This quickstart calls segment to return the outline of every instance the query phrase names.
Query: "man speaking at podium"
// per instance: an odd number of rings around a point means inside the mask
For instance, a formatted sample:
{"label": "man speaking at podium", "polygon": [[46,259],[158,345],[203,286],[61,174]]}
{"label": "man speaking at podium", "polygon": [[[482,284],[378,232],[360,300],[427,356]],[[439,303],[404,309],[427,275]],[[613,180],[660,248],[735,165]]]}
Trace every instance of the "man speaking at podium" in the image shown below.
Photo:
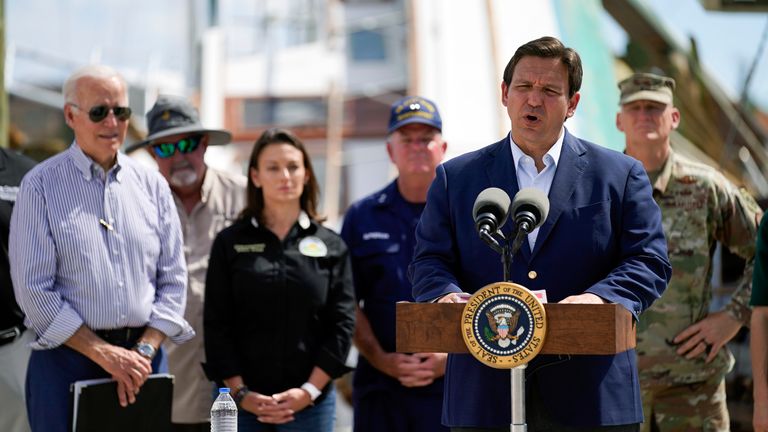
{"label": "man speaking at podium", "polygon": [[[511,133],[499,142],[439,165],[417,230],[415,258],[410,268],[416,301],[458,302],[460,291],[472,293],[486,285],[504,279],[499,257],[478,236],[472,215],[473,201],[486,187],[498,187],[511,196],[524,187],[536,187],[549,197],[550,211],[542,226],[529,233],[511,267],[511,280],[533,290],[546,290],[549,302],[574,303],[618,303],[630,311],[635,318],[663,293],[671,274],[659,209],[652,197],[651,185],[639,161],[572,136],[564,127],[565,120],[573,115],[579,102],[582,71],[580,56],[553,37],[543,37],[520,46],[505,68],[500,96],[511,121]],[[619,354],[606,356],[539,356],[527,366],[526,397],[528,431],[636,431],[643,418],[634,349]],[[508,431],[510,423],[510,372],[487,367],[468,354],[449,355],[445,385],[442,423],[458,431]],[[501,229],[508,239],[513,233],[513,222]]]}

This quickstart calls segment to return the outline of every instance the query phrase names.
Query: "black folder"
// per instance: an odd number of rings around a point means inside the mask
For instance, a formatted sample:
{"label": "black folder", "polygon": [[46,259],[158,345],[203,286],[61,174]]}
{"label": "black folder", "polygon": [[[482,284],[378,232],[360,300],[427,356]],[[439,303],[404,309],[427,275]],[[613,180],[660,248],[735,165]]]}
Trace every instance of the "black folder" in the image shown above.
{"label": "black folder", "polygon": [[101,379],[78,381],[72,384],[73,398],[73,432],[133,432],[140,431],[171,432],[171,414],[174,376],[167,374],[155,374],[149,376],[136,398],[136,402],[125,407],[121,407],[117,396],[117,383],[111,379]]}

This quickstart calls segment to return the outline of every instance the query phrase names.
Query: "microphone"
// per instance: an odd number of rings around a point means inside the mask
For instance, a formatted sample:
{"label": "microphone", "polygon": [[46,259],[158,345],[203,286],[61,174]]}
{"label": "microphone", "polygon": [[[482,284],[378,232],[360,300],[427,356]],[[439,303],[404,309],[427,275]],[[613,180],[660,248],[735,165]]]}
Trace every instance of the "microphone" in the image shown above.
{"label": "microphone", "polygon": [[483,190],[477,197],[474,204],[472,213],[476,229],[481,238],[485,239],[498,231],[505,223],[509,214],[510,200],[508,194],[499,188],[492,187]]}
{"label": "microphone", "polygon": [[528,187],[518,191],[513,200],[510,210],[514,221],[518,230],[528,234],[543,224],[547,217],[549,209],[549,201],[547,197],[543,192],[536,188]]}

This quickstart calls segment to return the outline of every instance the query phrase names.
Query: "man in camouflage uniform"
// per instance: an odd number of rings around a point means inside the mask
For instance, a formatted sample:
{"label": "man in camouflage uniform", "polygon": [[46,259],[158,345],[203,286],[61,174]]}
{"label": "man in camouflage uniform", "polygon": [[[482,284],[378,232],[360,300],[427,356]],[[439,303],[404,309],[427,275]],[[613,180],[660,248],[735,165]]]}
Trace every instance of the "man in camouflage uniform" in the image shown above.
{"label": "man in camouflage uniform", "polygon": [[[640,318],[637,330],[637,349],[645,420],[642,431],[672,431],[676,430],[729,431],[724,377],[733,368],[734,358],[725,345],[750,318],[749,300],[757,223],[762,210],[748,194],[731,184],[721,173],[710,167],[690,160],[671,150],[670,134],[680,123],[680,113],[673,105],[674,79],[647,73],[637,73],[618,84],[621,92],[620,109],[616,119],[617,128],[626,135],[626,153],[642,162],[654,188],[654,197],[661,210],[673,275],[666,291]],[[717,241],[747,261],[742,278],[729,303],[720,311],[710,313],[712,262],[712,254]]]}

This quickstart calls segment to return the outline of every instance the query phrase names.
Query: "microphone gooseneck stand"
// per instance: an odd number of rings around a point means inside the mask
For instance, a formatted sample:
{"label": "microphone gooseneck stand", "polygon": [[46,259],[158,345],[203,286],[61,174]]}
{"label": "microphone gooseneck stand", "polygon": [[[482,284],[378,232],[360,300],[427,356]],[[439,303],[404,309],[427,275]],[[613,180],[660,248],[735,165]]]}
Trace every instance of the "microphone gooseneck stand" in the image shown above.
{"label": "microphone gooseneck stand", "polygon": [[[511,389],[511,417],[510,432],[527,432],[527,428],[525,406],[525,370],[528,364],[523,364],[510,369]],[[505,267],[505,281],[512,282],[511,277],[511,266],[514,256],[527,238],[527,234],[531,231],[531,225],[525,219],[516,228],[511,248],[508,242],[505,246],[505,255],[502,259]]]}
{"label": "microphone gooseneck stand", "polygon": [[[479,236],[488,246],[501,255],[504,279],[505,282],[512,282],[511,277],[511,267],[514,255],[519,250],[531,229],[532,225],[529,221],[525,219],[516,227],[512,242],[508,241],[499,229],[495,234],[501,238],[499,240],[487,231],[483,230],[479,231]],[[510,369],[511,389],[511,417],[510,432],[527,432],[526,416],[525,409],[525,370],[528,365],[524,364]]]}
{"label": "microphone gooseneck stand", "polygon": [[[511,203],[505,191],[492,187],[484,190],[479,194],[473,207],[473,214],[480,237],[487,245],[500,254],[503,267],[504,282],[511,282],[511,267],[514,256],[519,250],[528,235],[546,219],[549,209],[549,200],[544,192],[532,187],[519,189]],[[511,379],[511,417],[510,432],[527,432],[525,409],[525,375],[526,363],[510,369]],[[506,220],[508,213],[512,213],[515,224],[515,228],[512,238],[506,239],[500,229]]]}
{"label": "microphone gooseneck stand", "polygon": [[510,244],[499,229],[495,234],[501,238],[499,239],[495,238],[494,235],[485,230],[480,230],[479,235],[484,242],[496,252],[500,254],[503,268],[503,278],[505,282],[511,282],[511,275],[510,271],[511,269],[512,255],[510,252]]}

